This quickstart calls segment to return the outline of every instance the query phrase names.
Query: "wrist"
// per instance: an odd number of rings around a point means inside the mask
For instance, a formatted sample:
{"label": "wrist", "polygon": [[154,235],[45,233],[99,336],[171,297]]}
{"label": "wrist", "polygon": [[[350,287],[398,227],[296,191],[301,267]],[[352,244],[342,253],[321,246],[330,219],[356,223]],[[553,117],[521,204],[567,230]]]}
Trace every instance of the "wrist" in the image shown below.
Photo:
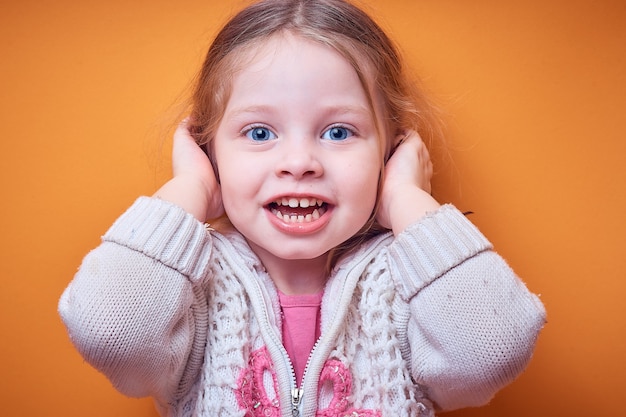
{"label": "wrist", "polygon": [[408,185],[403,187],[399,187],[393,192],[393,196],[389,199],[388,212],[388,217],[391,229],[396,236],[406,229],[410,225],[417,222],[430,213],[437,211],[441,206],[428,192],[414,185]]}
{"label": "wrist", "polygon": [[211,196],[202,182],[196,179],[182,176],[176,176],[163,185],[153,196],[172,203],[180,207],[184,210],[191,214],[200,222],[205,222],[207,219],[219,217],[221,214],[217,208],[213,207]]}

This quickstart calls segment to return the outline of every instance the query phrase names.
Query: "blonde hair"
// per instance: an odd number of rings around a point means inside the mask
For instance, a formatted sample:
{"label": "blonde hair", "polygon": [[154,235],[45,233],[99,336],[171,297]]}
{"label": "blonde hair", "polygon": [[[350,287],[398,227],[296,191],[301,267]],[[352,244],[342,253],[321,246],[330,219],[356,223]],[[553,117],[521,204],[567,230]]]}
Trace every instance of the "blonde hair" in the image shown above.
{"label": "blonde hair", "polygon": [[[229,98],[232,76],[243,63],[242,58],[250,55],[245,53],[270,37],[286,32],[319,42],[335,49],[350,63],[357,73],[366,93],[370,107],[375,115],[377,110],[383,112],[374,119],[383,121],[384,126],[377,126],[382,152],[381,159],[386,162],[394,149],[396,137],[406,131],[413,130],[418,132],[428,146],[439,136],[437,112],[413,78],[409,77],[395,45],[379,26],[363,11],[352,4],[342,0],[262,0],[243,9],[225,24],[212,43],[199,73],[191,99],[189,113],[189,129],[199,145],[203,146],[209,157],[217,174],[217,169],[211,150],[211,143],[225,110]],[[384,231],[375,221],[376,207],[370,219],[356,235],[330,252],[329,267],[333,266],[337,259],[370,237]]]}

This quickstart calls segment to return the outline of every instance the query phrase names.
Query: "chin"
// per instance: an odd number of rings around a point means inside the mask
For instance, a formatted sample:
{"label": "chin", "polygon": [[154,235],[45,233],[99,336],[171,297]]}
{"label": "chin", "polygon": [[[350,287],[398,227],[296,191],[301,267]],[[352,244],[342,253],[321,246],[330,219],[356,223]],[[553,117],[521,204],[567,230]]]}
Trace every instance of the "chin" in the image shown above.
{"label": "chin", "polygon": [[293,251],[295,252],[281,253],[272,253],[276,257],[288,261],[300,261],[315,260],[324,257],[324,258],[328,255],[329,251],[321,253],[315,252],[309,252]]}

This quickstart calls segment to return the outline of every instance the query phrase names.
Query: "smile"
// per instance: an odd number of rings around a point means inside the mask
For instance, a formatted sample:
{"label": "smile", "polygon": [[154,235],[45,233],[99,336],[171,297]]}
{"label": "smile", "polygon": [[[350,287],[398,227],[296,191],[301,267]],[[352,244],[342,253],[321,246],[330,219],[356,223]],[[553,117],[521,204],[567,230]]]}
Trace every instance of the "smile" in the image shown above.
{"label": "smile", "polygon": [[284,197],[269,204],[268,208],[277,218],[287,223],[308,223],[319,219],[327,210],[327,203],[315,198]]}

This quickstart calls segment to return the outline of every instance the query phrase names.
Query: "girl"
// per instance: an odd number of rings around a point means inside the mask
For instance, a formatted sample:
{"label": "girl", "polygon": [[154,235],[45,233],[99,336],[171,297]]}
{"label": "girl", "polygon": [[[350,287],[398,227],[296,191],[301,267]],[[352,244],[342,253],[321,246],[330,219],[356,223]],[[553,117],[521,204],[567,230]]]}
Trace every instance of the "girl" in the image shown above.
{"label": "girl", "polygon": [[[141,197],[110,228],[99,247],[88,255],[60,301],[60,313],[79,352],[123,393],[133,396],[153,396],[163,416],[433,416],[435,411],[483,404],[525,368],[544,319],[543,305],[524,286],[475,227],[451,205],[440,206],[430,195],[431,161],[420,134],[429,136],[429,106],[410,87],[391,42],[374,22],[360,10],[341,0],[267,0],[246,8],[225,25],[210,48],[194,94],[189,118],[176,131],[173,153],[174,176],[151,197]],[[206,219],[227,218],[205,227]]]}

